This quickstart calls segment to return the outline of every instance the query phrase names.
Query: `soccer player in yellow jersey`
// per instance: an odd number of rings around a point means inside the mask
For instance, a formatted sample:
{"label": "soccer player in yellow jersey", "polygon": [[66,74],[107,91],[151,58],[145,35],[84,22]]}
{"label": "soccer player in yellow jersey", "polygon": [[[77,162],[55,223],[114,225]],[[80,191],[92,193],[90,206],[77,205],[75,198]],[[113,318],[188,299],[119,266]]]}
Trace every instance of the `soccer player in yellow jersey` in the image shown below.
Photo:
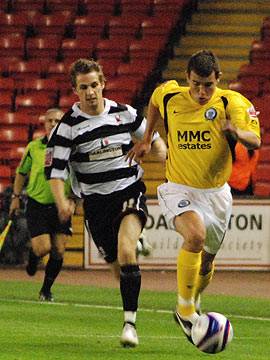
{"label": "soccer player in yellow jersey", "polygon": [[211,51],[202,50],[191,56],[186,71],[188,87],[179,86],[176,81],[169,81],[157,87],[153,93],[149,103],[147,119],[147,127],[142,141],[136,144],[129,152],[127,158],[140,160],[150,150],[152,135],[156,124],[161,118],[164,123],[167,135],[168,154],[166,164],[166,182],[158,187],[158,197],[161,208],[168,221],[183,238],[183,245],[179,252],[177,261],[178,302],[175,314],[175,319],[182,328],[187,337],[191,341],[191,328],[197,319],[200,308],[200,294],[210,282],[214,271],[213,261],[221,245],[230,219],[232,206],[232,196],[227,181],[231,173],[232,161],[230,147],[238,141],[245,145],[249,149],[256,149],[260,147],[260,134],[259,123],[255,109],[247,99],[239,93],[229,90],[223,90],[217,87],[221,73],[217,58]]}

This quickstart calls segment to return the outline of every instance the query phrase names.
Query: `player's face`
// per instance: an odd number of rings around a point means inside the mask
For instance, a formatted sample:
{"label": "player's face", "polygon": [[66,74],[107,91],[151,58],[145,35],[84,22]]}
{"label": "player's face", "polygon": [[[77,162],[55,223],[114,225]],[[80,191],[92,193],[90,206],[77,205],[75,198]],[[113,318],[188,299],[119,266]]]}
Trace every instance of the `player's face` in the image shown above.
{"label": "player's face", "polygon": [[102,91],[103,93],[104,83],[99,80],[99,74],[95,71],[85,74],[78,74],[76,78],[76,87],[73,91],[78,95],[80,102],[80,107],[82,111],[91,115],[98,114],[103,111],[104,107],[103,96]]}
{"label": "player's face", "polygon": [[187,74],[187,80],[190,87],[190,94],[193,99],[194,100],[201,105],[203,105],[207,103],[211,98],[216,88],[218,82],[218,78],[217,80],[214,70],[208,77],[202,77],[198,75],[193,71],[191,71],[189,77]]}
{"label": "player's face", "polygon": [[45,130],[47,137],[49,136],[53,128],[58,124],[62,117],[62,112],[56,111],[51,111],[53,112],[49,112],[46,116],[45,114],[45,120],[44,127],[45,125]]}

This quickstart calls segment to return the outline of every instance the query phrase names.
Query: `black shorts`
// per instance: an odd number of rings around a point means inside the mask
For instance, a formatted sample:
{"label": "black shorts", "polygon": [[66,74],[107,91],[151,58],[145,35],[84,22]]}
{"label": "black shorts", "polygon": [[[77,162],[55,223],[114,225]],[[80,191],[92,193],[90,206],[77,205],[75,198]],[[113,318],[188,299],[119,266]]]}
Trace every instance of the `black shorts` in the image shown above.
{"label": "black shorts", "polygon": [[28,198],[26,208],[26,214],[28,230],[29,230],[31,238],[44,234],[48,234],[52,235],[61,233],[68,235],[72,235],[71,219],[68,222],[62,223],[59,220],[57,209],[55,204],[44,205],[36,201],[31,198]]}
{"label": "black shorts", "polygon": [[91,234],[94,242],[106,262],[111,263],[117,259],[117,255],[118,233],[121,221],[125,215],[132,213],[137,214],[141,222],[142,230],[146,222],[148,213],[146,203],[146,198],[144,195],[146,189],[144,184],[142,181],[138,181],[125,189],[108,195],[102,195],[96,194],[85,197],[84,202],[85,223],[88,230]]}

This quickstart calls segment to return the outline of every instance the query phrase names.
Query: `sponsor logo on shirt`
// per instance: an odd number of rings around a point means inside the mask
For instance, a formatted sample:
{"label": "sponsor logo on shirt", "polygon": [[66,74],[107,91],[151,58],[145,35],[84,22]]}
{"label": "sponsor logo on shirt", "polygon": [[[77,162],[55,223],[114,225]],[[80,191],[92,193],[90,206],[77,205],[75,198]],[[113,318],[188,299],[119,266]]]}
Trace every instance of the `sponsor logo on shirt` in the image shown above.
{"label": "sponsor logo on shirt", "polygon": [[122,156],[123,154],[122,146],[120,144],[119,146],[113,147],[108,147],[99,149],[90,153],[89,154],[89,161],[97,161],[114,158]]}
{"label": "sponsor logo on shirt", "polygon": [[182,133],[179,129],[177,132],[178,148],[181,149],[200,149],[202,150],[211,148],[211,142],[210,131],[207,130],[203,131],[197,130],[199,131],[194,131],[190,130],[182,131]]}

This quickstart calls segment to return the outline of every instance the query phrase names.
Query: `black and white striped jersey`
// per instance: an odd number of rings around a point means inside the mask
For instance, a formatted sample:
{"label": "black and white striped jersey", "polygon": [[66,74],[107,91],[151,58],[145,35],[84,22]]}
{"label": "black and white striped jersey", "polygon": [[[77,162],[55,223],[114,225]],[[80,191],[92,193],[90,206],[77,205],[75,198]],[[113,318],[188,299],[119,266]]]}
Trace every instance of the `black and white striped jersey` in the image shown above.
{"label": "black and white striped jersey", "polygon": [[[45,166],[45,172],[47,179],[58,178],[65,180],[70,172],[72,187],[75,194],[79,196],[85,196],[96,193],[99,194],[109,194],[115,191],[121,190],[129,186],[141,178],[143,174],[143,170],[137,162],[133,161],[130,167],[125,158],[126,154],[133,145],[132,138],[133,136],[138,139],[142,139],[146,125],[146,120],[142,115],[138,114],[136,109],[128,105],[119,104],[105,98],[105,109],[101,114],[93,116],[87,114],[81,111],[79,107],[79,103],[75,103],[69,111],[64,116],[52,133],[47,146]],[[159,133],[155,133],[153,140],[159,137]]]}

